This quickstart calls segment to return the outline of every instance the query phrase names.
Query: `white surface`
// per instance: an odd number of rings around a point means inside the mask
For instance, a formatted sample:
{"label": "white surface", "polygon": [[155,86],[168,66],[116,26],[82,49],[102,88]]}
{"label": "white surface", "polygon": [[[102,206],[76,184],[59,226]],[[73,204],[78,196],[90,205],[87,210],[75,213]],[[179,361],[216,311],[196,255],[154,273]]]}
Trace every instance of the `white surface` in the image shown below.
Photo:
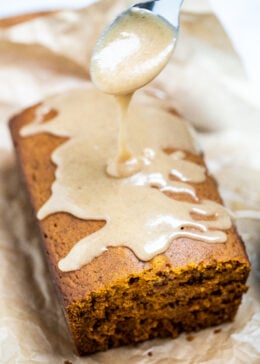
{"label": "white surface", "polygon": [[260,0],[210,0],[213,10],[216,14],[230,38],[236,50],[242,61],[248,76],[251,81],[256,87],[260,88],[260,9]]}
{"label": "white surface", "polygon": [[70,9],[74,9],[78,8],[83,7],[91,3],[95,2],[95,0],[8,0],[1,0],[0,9],[0,17],[9,17],[14,16],[20,14],[33,12],[38,11],[42,11],[67,8]]}

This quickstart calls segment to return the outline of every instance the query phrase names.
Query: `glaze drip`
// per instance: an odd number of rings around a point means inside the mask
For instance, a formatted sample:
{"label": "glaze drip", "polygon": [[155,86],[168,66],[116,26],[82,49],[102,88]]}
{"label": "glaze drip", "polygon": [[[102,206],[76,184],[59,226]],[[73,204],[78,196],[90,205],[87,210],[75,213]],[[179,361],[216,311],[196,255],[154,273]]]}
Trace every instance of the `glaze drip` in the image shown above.
{"label": "glaze drip", "polygon": [[111,25],[104,31],[97,43],[92,56],[90,67],[91,78],[96,87],[106,93],[113,94],[116,98],[119,111],[119,122],[118,151],[114,158],[108,162],[107,173],[116,178],[124,178],[135,174],[143,169],[143,162],[141,158],[132,152],[128,144],[127,135],[127,116],[128,107],[134,92],[139,88],[151,81],[154,77],[158,75],[168,62],[173,51],[176,40],[176,31],[167,20],[145,9],[133,7],[119,15]]}
{"label": "glaze drip", "polygon": [[[185,160],[185,152],[197,153],[195,145],[184,121],[160,108],[154,98],[150,98],[139,92],[133,99],[127,115],[129,143],[137,155],[142,159],[143,167],[141,171],[129,177],[119,179],[110,177],[106,172],[107,159],[112,159],[116,153],[118,130],[116,102],[113,97],[99,92],[89,84],[85,89],[71,91],[65,94],[47,99],[37,111],[37,115],[41,115],[41,109],[54,109],[59,112],[52,120],[42,123],[36,117],[35,122],[23,128],[21,134],[25,136],[46,132],[59,136],[65,136],[70,139],[53,151],[52,160],[57,165],[56,178],[52,186],[52,195],[38,212],[38,218],[43,219],[47,216],[56,212],[67,212],[79,218],[94,220],[105,220],[106,224],[102,229],[76,243],[68,255],[59,262],[59,268],[63,271],[77,270],[103,252],[110,246],[127,246],[143,261],[147,261],[166,250],[174,239],[183,237],[208,243],[222,243],[226,241],[226,233],[222,231],[231,227],[231,220],[225,208],[215,202],[206,200],[198,201],[195,188],[188,183],[199,183],[205,181],[205,168],[199,165]],[[194,203],[177,201],[163,194],[166,190],[192,195]],[[166,149],[181,150],[170,154],[164,153]],[[175,180],[170,179],[170,174],[174,174]]]}

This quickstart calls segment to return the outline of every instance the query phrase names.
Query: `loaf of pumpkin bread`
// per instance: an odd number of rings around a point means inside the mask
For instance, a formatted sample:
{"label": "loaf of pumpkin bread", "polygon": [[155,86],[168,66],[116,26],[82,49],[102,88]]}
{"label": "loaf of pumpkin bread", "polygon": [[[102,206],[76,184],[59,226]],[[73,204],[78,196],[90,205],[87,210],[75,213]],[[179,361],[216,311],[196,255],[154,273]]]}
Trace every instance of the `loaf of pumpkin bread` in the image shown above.
{"label": "loaf of pumpkin bread", "polygon": [[[226,231],[227,241],[221,245],[195,241],[190,238],[181,237],[174,239],[166,252],[158,255],[149,261],[143,262],[129,249],[123,246],[111,247],[87,264],[76,270],[64,272],[58,268],[58,263],[70,250],[76,242],[104,226],[105,221],[79,219],[68,213],[58,211],[41,220],[36,219],[39,229],[43,246],[74,343],[78,354],[83,355],[154,338],[176,337],[183,332],[191,332],[233,320],[237,311],[243,295],[247,290],[246,282],[250,268],[244,246],[234,226]],[[51,160],[51,152],[68,140],[48,133],[41,133],[26,137],[20,135],[21,128],[33,121],[39,104],[25,110],[11,120],[10,127],[19,165],[30,201],[36,214],[39,209],[51,195],[51,187],[55,177],[56,166]],[[196,184],[196,192],[199,199],[207,199],[222,203],[214,180],[207,172],[206,181]],[[186,159],[205,166],[202,156],[186,152]],[[44,115],[43,123],[55,117],[57,111],[51,110]],[[175,195],[174,199],[183,200],[183,195]]]}

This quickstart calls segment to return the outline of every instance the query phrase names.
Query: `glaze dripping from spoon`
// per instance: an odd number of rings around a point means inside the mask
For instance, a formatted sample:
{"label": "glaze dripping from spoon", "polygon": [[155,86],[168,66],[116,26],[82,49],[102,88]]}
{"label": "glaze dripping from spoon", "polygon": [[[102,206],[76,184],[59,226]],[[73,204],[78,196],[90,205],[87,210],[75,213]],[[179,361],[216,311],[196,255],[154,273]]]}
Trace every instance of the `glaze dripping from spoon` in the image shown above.
{"label": "glaze dripping from spoon", "polygon": [[119,129],[118,148],[118,152],[114,159],[108,163],[107,172],[110,176],[122,178],[132,175],[140,171],[143,165],[143,161],[140,156],[135,157],[128,145],[127,140],[127,112],[133,93],[138,89],[144,86],[155,78],[167,64],[173,52],[175,46],[177,34],[175,28],[164,18],[155,14],[151,11],[137,5],[127,10],[118,16],[115,20],[104,32],[97,43],[92,57],[90,70],[93,83],[104,92],[115,96],[118,104],[120,125]]}

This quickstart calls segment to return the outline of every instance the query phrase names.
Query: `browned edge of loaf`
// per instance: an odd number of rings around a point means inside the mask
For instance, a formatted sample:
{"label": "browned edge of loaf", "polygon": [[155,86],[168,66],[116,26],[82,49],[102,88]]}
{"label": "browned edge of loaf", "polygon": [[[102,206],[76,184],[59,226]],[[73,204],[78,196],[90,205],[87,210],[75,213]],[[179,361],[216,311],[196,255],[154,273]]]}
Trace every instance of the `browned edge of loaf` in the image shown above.
{"label": "browned edge of loaf", "polygon": [[[144,271],[156,272],[169,270],[169,267],[178,274],[188,268],[197,267],[201,269],[231,261],[240,263],[246,266],[248,276],[250,266],[244,246],[234,226],[227,231],[227,242],[223,244],[210,244],[183,238],[175,239],[169,249],[149,262],[142,262],[127,248],[123,247],[111,248],[78,271],[70,272],[61,272],[57,266],[58,261],[65,256],[76,242],[104,226],[104,221],[89,221],[78,219],[67,213],[56,213],[41,221],[37,220],[42,238],[44,250],[47,256],[65,313],[68,319],[68,309],[75,303],[85,299],[92,293],[101,291],[121,281],[124,282],[137,275],[142,275]],[[33,121],[37,105],[36,105],[13,117],[9,124],[18,160],[29,197],[35,212],[44,204],[51,194],[51,185],[54,180],[55,166],[51,161],[51,152],[67,140],[45,133],[23,138],[19,134],[21,127]],[[207,173],[206,182],[194,184],[199,199],[208,199],[218,202],[222,202],[218,192],[215,180]],[[187,159],[204,166],[203,156],[186,153]],[[54,117],[55,111],[46,116],[46,121]],[[183,196],[175,195],[176,199],[183,199]],[[189,201],[188,196],[184,201]]]}

